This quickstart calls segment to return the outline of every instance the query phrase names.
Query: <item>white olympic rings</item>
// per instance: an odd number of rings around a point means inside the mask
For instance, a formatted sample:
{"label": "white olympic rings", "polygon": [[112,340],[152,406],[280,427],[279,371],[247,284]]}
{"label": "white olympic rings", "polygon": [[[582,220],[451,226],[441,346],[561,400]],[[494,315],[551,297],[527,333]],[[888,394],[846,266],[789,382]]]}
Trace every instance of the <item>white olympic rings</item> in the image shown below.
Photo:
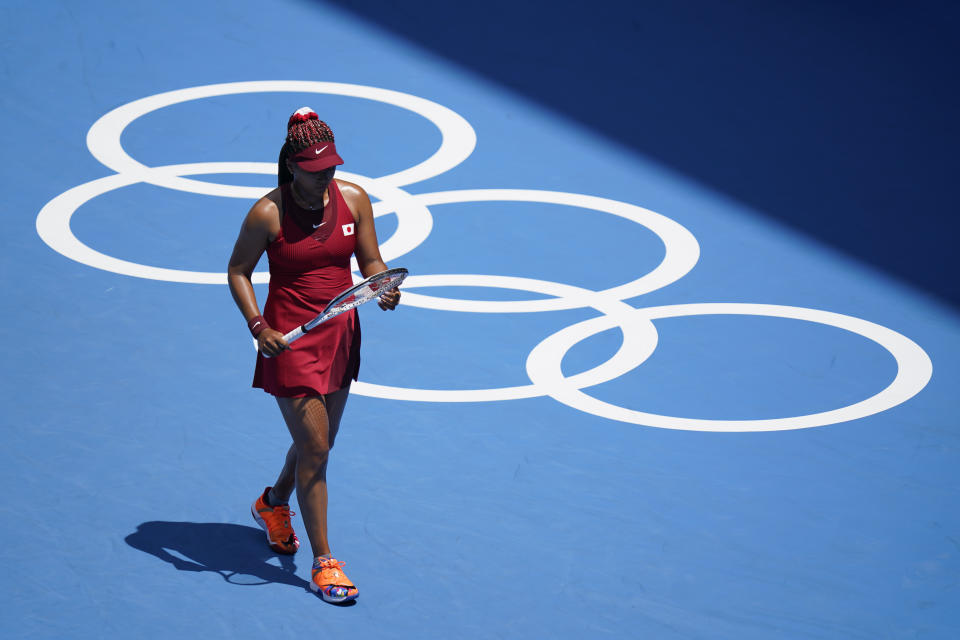
{"label": "white olympic rings", "polygon": [[[139,183],[212,196],[253,199],[263,196],[264,188],[235,186],[192,179],[183,176],[249,173],[275,175],[276,164],[259,162],[208,162],[149,167],[133,159],[121,146],[121,134],[134,120],[161,108],[188,101],[226,95],[267,92],[321,93],[371,100],[406,109],[426,118],[441,131],[441,147],[420,164],[380,178],[337,172],[375,195],[374,216],[396,213],[399,223],[394,234],[380,246],[385,261],[396,260],[427,240],[433,225],[432,206],[462,202],[497,201],[548,203],[611,214],[639,224],[658,236],[665,246],[665,257],[655,269],[631,281],[600,291],[528,278],[471,274],[413,275],[406,280],[405,289],[451,286],[503,288],[549,296],[539,299],[506,301],[453,299],[407,291],[403,299],[406,306],[473,313],[524,313],[591,307],[603,315],[569,326],[543,339],[529,354],[525,367],[532,384],[511,387],[465,390],[438,390],[407,388],[358,382],[351,388],[358,394],[407,401],[450,402],[496,401],[547,396],[580,411],[618,421],[661,428],[710,431],[767,431],[816,427],[869,416],[901,404],[921,391],[932,376],[932,363],[921,347],[901,334],[865,320],[821,310],[762,304],[704,303],[634,308],[624,300],[660,289],[689,273],[699,259],[699,244],[685,227],[665,216],[631,204],[584,194],[520,189],[483,189],[411,194],[402,188],[455,168],[473,152],[477,136],[468,122],[452,110],[420,97],[386,89],[339,83],[298,81],[262,81],[208,85],[167,92],[133,101],[102,116],[88,131],[87,144],[94,157],[116,173],[72,188],[56,197],[39,211],[36,223],[38,234],[52,249],[73,260],[100,269],[141,278],[200,284],[225,284],[226,273],[187,271],[139,264],[103,254],[82,243],[70,230],[71,217],[85,202],[110,191]],[[756,420],[709,420],[655,415],[618,406],[588,396],[582,389],[615,379],[640,365],[653,353],[659,338],[653,320],[681,316],[720,314],[769,316],[802,320],[838,327],[874,341],[892,354],[898,366],[896,378],[877,394],[847,407],[803,416]],[[589,370],[568,377],[561,373],[562,358],[577,343],[612,327],[621,329],[624,340],[611,359]],[[257,271],[253,282],[266,283],[269,274]]]}

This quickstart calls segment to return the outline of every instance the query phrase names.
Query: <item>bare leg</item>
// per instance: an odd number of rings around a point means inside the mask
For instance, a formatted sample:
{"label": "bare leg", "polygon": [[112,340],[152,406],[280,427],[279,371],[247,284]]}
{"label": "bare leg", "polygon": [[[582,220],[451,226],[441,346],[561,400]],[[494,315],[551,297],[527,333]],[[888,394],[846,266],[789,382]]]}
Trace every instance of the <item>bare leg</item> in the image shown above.
{"label": "bare leg", "polygon": [[[296,490],[301,513],[314,556],[330,554],[327,536],[327,498],[326,471],[329,454],[336,437],[349,390],[345,388],[326,396],[314,396],[302,398],[276,398],[293,440],[292,453],[288,451],[286,462],[278,480],[281,490],[288,486],[292,475]],[[278,491],[277,499],[284,495]]]}
{"label": "bare leg", "polygon": [[[291,444],[286,455],[285,461],[281,471],[269,494],[268,499],[271,505],[280,505],[288,503],[295,487],[295,474],[297,461],[295,444]],[[329,394],[325,398],[331,430],[330,447],[332,448],[340,423],[349,391],[349,387]]]}
{"label": "bare leg", "polygon": [[273,506],[287,504],[295,486],[295,472],[297,460],[296,447],[292,443],[286,455],[285,461],[282,469],[268,496],[269,503]]}

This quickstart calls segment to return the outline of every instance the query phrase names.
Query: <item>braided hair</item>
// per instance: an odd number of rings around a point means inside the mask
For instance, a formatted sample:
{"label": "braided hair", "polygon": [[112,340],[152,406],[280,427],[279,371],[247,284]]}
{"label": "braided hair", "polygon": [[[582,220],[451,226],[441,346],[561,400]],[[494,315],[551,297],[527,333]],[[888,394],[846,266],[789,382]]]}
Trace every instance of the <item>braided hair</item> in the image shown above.
{"label": "braided hair", "polygon": [[293,181],[293,175],[289,170],[286,163],[288,157],[320,142],[334,142],[333,132],[327,124],[319,119],[318,115],[310,107],[302,107],[289,117],[287,127],[287,136],[284,144],[281,149],[278,161],[278,186]]}

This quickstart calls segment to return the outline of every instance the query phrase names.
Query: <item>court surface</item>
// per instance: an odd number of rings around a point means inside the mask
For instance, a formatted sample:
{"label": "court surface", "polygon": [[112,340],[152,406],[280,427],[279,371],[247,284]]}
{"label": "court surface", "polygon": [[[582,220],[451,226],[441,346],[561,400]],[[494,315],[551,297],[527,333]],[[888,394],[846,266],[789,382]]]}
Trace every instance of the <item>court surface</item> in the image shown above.
{"label": "court surface", "polygon": [[[262,638],[267,636],[361,638],[956,638],[960,632],[960,458],[956,414],[960,372],[960,316],[951,301],[795,229],[644,154],[333,4],[279,0],[265,14],[260,2],[126,4],[107,0],[85,4],[6,2],[3,59],[3,309],[3,507],[0,637],[16,638]],[[290,440],[272,398],[250,387],[255,351],[225,284],[225,266],[242,218],[256,197],[271,188],[287,115],[305,104],[332,125],[345,164],[339,176],[359,182],[376,202],[378,234],[387,264],[410,269],[401,309],[362,308],[364,359],[329,466],[331,546],[362,594],[354,607],[329,606],[308,592],[309,549],[290,559],[270,553],[249,514],[250,502],[275,478]],[[265,273],[258,276],[257,297],[266,299]]]}

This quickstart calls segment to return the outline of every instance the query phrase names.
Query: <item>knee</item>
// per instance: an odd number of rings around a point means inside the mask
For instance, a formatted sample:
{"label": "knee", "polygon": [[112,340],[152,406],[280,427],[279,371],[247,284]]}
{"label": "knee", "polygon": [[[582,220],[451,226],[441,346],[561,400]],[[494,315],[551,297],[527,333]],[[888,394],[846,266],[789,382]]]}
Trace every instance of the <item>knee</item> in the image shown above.
{"label": "knee", "polygon": [[297,458],[298,464],[306,464],[312,467],[325,464],[329,456],[331,446],[324,442],[309,442],[307,443],[302,443],[297,446]]}

